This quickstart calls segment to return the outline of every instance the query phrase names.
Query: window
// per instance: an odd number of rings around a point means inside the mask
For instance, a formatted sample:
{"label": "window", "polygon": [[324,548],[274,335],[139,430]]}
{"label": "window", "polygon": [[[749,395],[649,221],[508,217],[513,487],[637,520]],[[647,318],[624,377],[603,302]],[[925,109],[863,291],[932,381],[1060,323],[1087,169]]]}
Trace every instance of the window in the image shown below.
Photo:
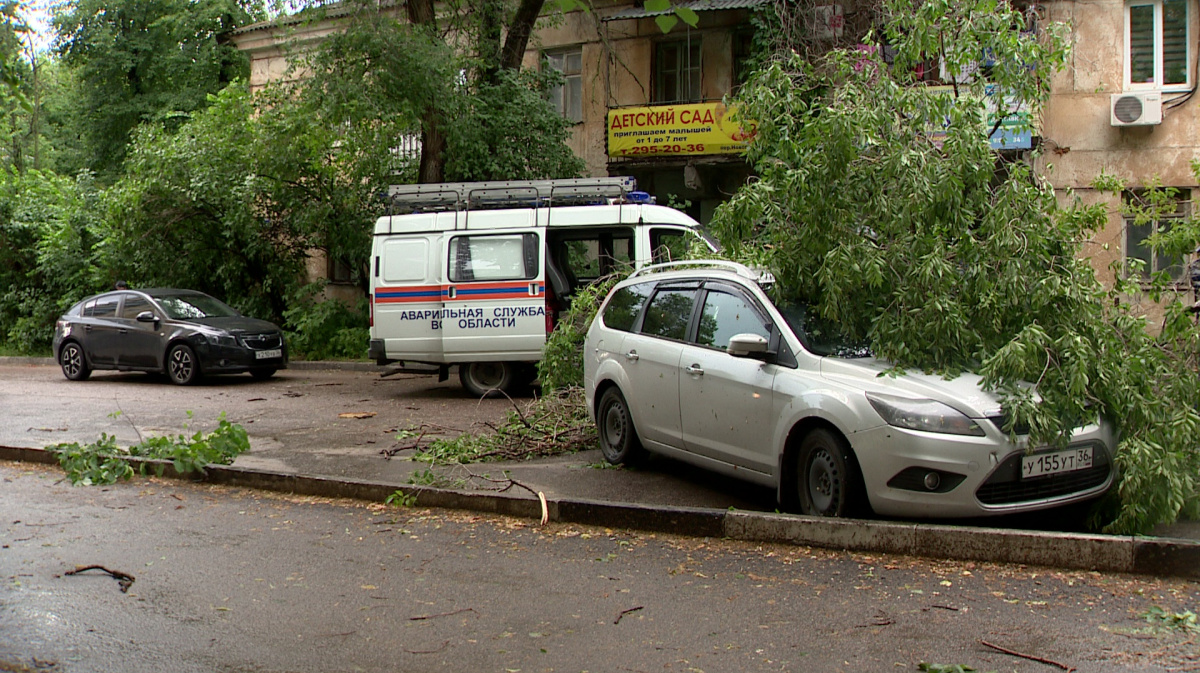
{"label": "window", "polygon": [[119,295],[109,295],[111,296],[100,297],[95,300],[88,302],[84,309],[83,315],[87,317],[106,318],[116,317],[117,311],[117,307]]}
{"label": "window", "polygon": [[633,231],[627,228],[615,229],[586,231],[554,235],[550,243],[550,264],[565,276],[568,292],[572,292],[582,283],[589,283],[619,270],[633,268]]}
{"label": "window", "polygon": [[557,111],[570,121],[577,123],[582,122],[582,53],[580,48],[550,53],[545,54],[545,65],[563,74],[564,84],[554,88],[549,92],[550,98]]}
{"label": "window", "polygon": [[615,292],[605,308],[603,315],[603,321],[606,326],[616,330],[628,332],[632,331],[641,310],[653,287],[652,283],[645,283],[624,287]]}
{"label": "window", "polygon": [[356,280],[354,269],[343,257],[329,257],[327,260],[327,278],[331,284],[354,284]]}
{"label": "window", "polygon": [[656,293],[647,308],[640,333],[681,341],[685,339],[692,312],[696,289],[665,289]]}
{"label": "window", "polygon": [[654,85],[655,103],[691,102],[699,102],[701,98],[701,55],[700,40],[657,43],[655,53],[655,81]]}
{"label": "window", "polygon": [[1182,90],[1190,87],[1190,53],[1188,0],[1135,0],[1126,5],[1126,39],[1125,86],[1131,89],[1145,88]]}
{"label": "window", "polygon": [[151,311],[152,307],[148,300],[139,295],[133,294],[126,294],[124,297],[124,302],[121,315],[122,318],[132,320],[136,319],[137,315],[145,311]]}
{"label": "window", "polygon": [[650,233],[650,239],[652,262],[656,264],[670,262],[685,259],[689,241],[685,237],[687,230],[662,228],[653,228]]}
{"label": "window", "polygon": [[[1173,281],[1185,281],[1185,265],[1181,256],[1171,256],[1160,250],[1154,252],[1146,239],[1156,232],[1164,233],[1168,231],[1173,223],[1187,217],[1189,205],[1187,198],[1189,194],[1188,190],[1180,190],[1180,194],[1175,200],[1174,210],[1159,216],[1156,220],[1138,224],[1132,216],[1125,217],[1125,255],[1127,274],[1132,275],[1137,274],[1148,279],[1153,273],[1166,272]],[[1125,196],[1126,203],[1133,203],[1139,199],[1139,192],[1128,192]],[[1129,263],[1134,260],[1141,260],[1140,269]]]}
{"label": "window", "polygon": [[764,321],[753,307],[742,297],[724,290],[710,289],[705,299],[696,340],[699,345],[725,350],[733,336],[746,333],[755,334],[770,340],[770,332]]}
{"label": "window", "polygon": [[523,280],[536,278],[538,269],[537,236],[531,233],[523,234],[478,236],[459,236],[451,239],[449,255],[450,281],[457,282],[484,280]]}

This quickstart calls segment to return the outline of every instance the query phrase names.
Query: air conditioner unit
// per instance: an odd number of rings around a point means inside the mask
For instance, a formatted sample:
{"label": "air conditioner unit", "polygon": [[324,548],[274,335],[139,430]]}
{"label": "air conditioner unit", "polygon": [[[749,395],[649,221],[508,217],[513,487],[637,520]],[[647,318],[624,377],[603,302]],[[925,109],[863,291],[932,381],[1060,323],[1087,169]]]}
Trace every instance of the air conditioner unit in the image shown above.
{"label": "air conditioner unit", "polygon": [[1157,125],[1162,123],[1162,94],[1158,92],[1129,92],[1111,95],[1111,116],[1110,121],[1112,126],[1134,126]]}

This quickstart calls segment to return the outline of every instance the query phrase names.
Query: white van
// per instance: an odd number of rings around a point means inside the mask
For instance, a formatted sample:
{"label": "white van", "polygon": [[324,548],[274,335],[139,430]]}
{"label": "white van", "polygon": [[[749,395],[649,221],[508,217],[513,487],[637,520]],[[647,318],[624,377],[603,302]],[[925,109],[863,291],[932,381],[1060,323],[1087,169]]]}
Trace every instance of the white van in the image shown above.
{"label": "white van", "polygon": [[428,184],[391,187],[390,195],[394,209],[402,213],[382,217],[375,223],[371,264],[371,335],[369,356],[381,364],[436,365],[442,381],[447,378],[450,364],[458,364],[462,385],[472,394],[482,396],[531,381],[546,338],[577,288],[619,269],[678,258],[699,232],[697,222],[678,210],[653,204],[647,194],[636,192],[633,177],[556,180]]}

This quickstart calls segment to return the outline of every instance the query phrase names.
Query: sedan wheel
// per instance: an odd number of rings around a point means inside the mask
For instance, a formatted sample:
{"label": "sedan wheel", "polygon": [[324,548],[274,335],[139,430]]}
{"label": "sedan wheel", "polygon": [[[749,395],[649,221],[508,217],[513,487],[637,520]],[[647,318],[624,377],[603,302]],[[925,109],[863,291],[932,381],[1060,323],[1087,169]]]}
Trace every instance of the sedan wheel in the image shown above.
{"label": "sedan wheel", "polygon": [[91,371],[87,364],[85,355],[80,345],[72,341],[64,345],[60,351],[59,362],[65,377],[73,381],[82,381],[89,378]]}
{"label": "sedan wheel", "polygon": [[861,481],[848,448],[842,438],[827,430],[815,430],[806,436],[800,446],[797,486],[801,511],[808,515],[838,517],[851,516],[859,511],[865,504],[865,497],[860,486]]}
{"label": "sedan wheel", "polygon": [[177,344],[169,350],[167,358],[167,373],[173,383],[180,385],[189,385],[198,381],[200,377],[199,364],[192,348],[185,344]]}

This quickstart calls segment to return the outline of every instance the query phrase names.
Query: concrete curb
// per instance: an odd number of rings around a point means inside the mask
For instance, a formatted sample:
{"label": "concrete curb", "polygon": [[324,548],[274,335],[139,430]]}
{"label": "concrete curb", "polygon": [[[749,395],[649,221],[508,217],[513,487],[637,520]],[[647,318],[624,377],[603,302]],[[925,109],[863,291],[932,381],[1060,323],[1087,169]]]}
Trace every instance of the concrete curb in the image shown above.
{"label": "concrete curb", "polygon": [[[791,544],[858,552],[898,554],[966,561],[981,561],[1195,579],[1200,579],[1200,542],[1176,539],[1079,534],[842,519],[826,519],[783,514],[698,508],[657,506],[567,498],[559,498],[546,503],[551,521],[748,541]],[[505,493],[461,491],[351,479],[309,476],[226,466],[209,466],[206,475],[176,473],[169,462],[129,459],[134,464],[160,465],[166,477],[293,494],[381,502],[398,490],[415,497],[417,506],[456,509],[539,519],[542,511],[537,498]],[[0,446],[0,460],[57,465],[57,458],[46,450]]]}
{"label": "concrete curb", "polygon": [[[288,369],[299,370],[333,370],[379,372],[385,371],[386,367],[378,365],[373,362],[353,361],[317,361],[295,360],[288,363]],[[56,366],[57,362],[52,357],[0,356],[0,365],[23,365]]]}

